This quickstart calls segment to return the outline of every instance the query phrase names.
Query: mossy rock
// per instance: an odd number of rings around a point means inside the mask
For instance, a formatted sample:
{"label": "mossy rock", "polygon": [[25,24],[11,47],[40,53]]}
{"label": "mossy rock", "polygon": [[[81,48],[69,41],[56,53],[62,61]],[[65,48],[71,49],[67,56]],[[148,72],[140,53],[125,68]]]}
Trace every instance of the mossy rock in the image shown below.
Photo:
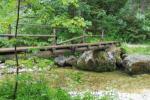
{"label": "mossy rock", "polygon": [[[117,66],[116,67],[116,63],[121,62],[122,62],[122,60],[120,56],[120,52],[120,50],[119,49],[115,49],[117,47],[113,47],[113,49],[101,50],[87,51],[82,54],[79,58],[77,62],[77,68],[79,69],[92,71],[101,72],[113,71],[116,70]],[[119,50],[119,53],[118,51],[116,50]]]}

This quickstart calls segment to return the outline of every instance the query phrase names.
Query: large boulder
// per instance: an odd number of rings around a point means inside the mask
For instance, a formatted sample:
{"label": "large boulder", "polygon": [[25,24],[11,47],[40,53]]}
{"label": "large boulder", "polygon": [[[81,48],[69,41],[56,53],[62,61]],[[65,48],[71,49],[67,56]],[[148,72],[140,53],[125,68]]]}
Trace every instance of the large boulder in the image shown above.
{"label": "large boulder", "polygon": [[121,52],[120,49],[119,49],[115,47],[112,47],[106,50],[101,50],[87,51],[82,54],[79,58],[77,62],[77,68],[84,70],[95,71],[100,72],[113,71],[117,68],[116,63],[121,63],[122,61],[120,55]]}
{"label": "large boulder", "polygon": [[123,61],[123,66],[125,67],[125,71],[130,74],[139,74],[146,73],[150,73],[150,55],[130,55],[126,57]]}
{"label": "large boulder", "polygon": [[56,62],[54,63],[61,67],[70,66],[75,66],[77,61],[77,58],[73,56],[66,57],[64,56],[60,56],[56,57],[54,61]]}

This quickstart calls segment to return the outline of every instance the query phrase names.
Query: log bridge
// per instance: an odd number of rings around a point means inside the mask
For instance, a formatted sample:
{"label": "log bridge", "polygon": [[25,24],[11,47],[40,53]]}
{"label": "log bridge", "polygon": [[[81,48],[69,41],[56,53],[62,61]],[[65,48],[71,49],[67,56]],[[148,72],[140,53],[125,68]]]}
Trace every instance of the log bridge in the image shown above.
{"label": "log bridge", "polygon": [[[103,34],[95,35],[86,35],[84,32],[81,36],[66,40],[59,43],[58,44],[58,40],[57,42],[58,36],[56,34],[58,28],[52,28],[52,35],[48,34],[49,35],[38,34],[34,35],[30,34],[17,34],[17,37],[24,37],[41,38],[52,38],[53,42],[48,45],[50,46],[37,46],[21,47],[17,47],[17,53],[32,53],[32,50],[36,50],[35,49],[39,52],[35,55],[41,55],[44,51],[44,55],[47,56],[61,54],[63,54],[67,52],[78,52],[76,51],[83,52],[88,50],[92,50],[101,49],[107,48],[113,45],[117,46],[121,44],[120,43],[115,41],[104,42],[92,43],[86,43],[86,39],[90,37],[90,38],[94,37],[95,38],[103,39],[104,37],[104,32],[101,33]],[[0,56],[13,55],[15,54],[15,49],[13,48],[0,48]],[[14,38],[15,35],[11,33],[11,26],[9,30],[10,31],[9,34],[0,34],[0,37],[5,38],[5,37],[9,39]],[[81,39],[82,43],[74,44],[70,44],[74,41],[76,41]],[[39,26],[45,27],[45,25],[41,25]],[[30,24],[32,25],[30,26],[34,26],[34,25]],[[48,26],[49,28],[49,25]]]}
{"label": "log bridge", "polygon": [[[45,46],[39,47],[17,47],[17,53],[21,53],[23,52],[27,53],[31,52],[31,51],[36,49],[40,51],[47,51],[51,54],[53,55],[54,54],[62,54],[66,52],[74,52],[79,51],[83,52],[84,51],[91,50],[102,49],[107,48],[113,45],[118,46],[120,45],[120,43],[115,41],[108,41],[110,42],[106,42],[92,43],[86,43],[76,44],[60,45]],[[13,48],[0,48],[0,55],[14,54],[15,53],[15,49]]]}

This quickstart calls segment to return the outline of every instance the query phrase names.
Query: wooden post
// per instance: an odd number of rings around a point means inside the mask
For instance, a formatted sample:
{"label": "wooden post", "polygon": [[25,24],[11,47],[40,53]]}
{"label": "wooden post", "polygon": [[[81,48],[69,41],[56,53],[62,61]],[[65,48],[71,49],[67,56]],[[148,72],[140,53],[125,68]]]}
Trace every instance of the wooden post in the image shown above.
{"label": "wooden post", "polygon": [[53,28],[53,34],[54,36],[53,45],[57,45],[57,41],[56,30],[57,29]]}
{"label": "wooden post", "polygon": [[85,43],[85,33],[83,31],[82,37],[83,35],[82,42]]}
{"label": "wooden post", "polygon": [[[12,28],[11,30],[11,24],[9,24],[8,29],[8,34],[12,34],[11,33]],[[11,39],[11,37],[8,37],[8,39]]]}
{"label": "wooden post", "polygon": [[145,0],[141,0],[140,5],[142,15],[143,13],[144,15],[145,9],[146,1]]}
{"label": "wooden post", "polygon": [[101,38],[103,39],[104,37],[104,30],[102,30]]}

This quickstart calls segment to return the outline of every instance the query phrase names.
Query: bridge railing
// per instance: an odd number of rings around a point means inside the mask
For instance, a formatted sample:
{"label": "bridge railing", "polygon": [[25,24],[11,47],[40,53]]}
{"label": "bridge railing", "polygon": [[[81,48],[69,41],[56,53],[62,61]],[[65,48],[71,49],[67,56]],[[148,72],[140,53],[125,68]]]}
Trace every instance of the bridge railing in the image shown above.
{"label": "bridge railing", "polygon": [[97,37],[102,38],[102,35],[85,35],[81,36],[69,39],[65,41],[63,41],[57,44],[62,44],[69,43],[73,41],[80,40],[82,40],[83,43],[85,43],[86,38],[91,37]]}
{"label": "bridge railing", "polygon": [[[102,31],[100,35],[89,35],[83,34],[80,36],[76,37],[66,40],[62,41],[58,43],[58,36],[56,35],[57,31],[57,29],[65,29],[61,27],[56,27],[52,29],[52,33],[50,34],[45,35],[41,34],[18,34],[17,37],[26,37],[41,38],[46,38],[47,39],[52,38],[52,45],[59,45],[68,43],[72,43],[73,41],[82,40],[82,43],[86,43],[86,39],[90,37],[96,37],[100,38],[100,39],[104,37],[104,32]],[[15,38],[15,34],[12,33],[12,30],[11,25],[9,25],[8,30],[8,34],[0,34],[0,37],[5,37],[9,39],[13,38],[14,36]],[[18,24],[21,25],[28,25],[32,26],[45,27],[50,27],[50,25],[43,25],[29,24]]]}

